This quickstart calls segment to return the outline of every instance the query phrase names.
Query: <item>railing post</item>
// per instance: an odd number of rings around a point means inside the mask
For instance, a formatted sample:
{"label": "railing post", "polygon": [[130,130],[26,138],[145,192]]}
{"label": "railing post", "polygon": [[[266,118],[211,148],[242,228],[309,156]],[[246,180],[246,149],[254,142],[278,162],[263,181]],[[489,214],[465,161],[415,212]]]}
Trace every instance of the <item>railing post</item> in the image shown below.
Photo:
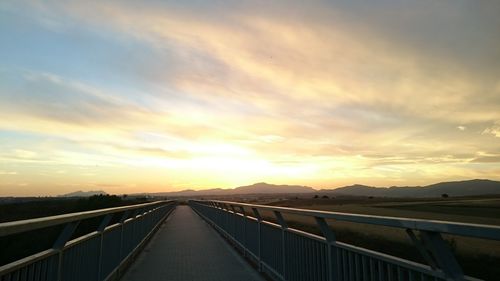
{"label": "railing post", "polygon": [[406,229],[406,232],[414,244],[417,249],[420,253],[424,259],[433,270],[437,269],[438,267],[435,261],[431,256],[423,243],[417,237],[414,232],[410,229]]}
{"label": "railing post", "polygon": [[285,238],[286,234],[286,230],[288,229],[288,226],[285,220],[282,215],[279,211],[274,211],[275,217],[276,215],[277,220],[281,227],[282,237],[282,265],[283,271],[282,276],[285,281],[287,276],[286,273],[286,242]]}
{"label": "railing post", "polygon": [[230,217],[230,213],[228,208],[226,204],[224,202],[222,205],[224,212],[225,221],[224,226],[225,224],[225,229],[224,229],[227,235],[229,235],[229,230],[230,226],[229,225]]}
{"label": "railing post", "polygon": [[98,257],[98,265],[97,280],[99,281],[101,280],[102,270],[102,261],[103,261],[102,257],[103,249],[103,245],[104,231],[107,226],[109,223],[112,217],[113,216],[109,214],[105,216],[104,216],[97,230],[99,234],[100,243]]}
{"label": "railing post", "polygon": [[237,240],[236,238],[237,234],[237,213],[234,206],[233,205],[229,205],[233,214],[232,218],[233,220],[233,237],[236,242]]}
{"label": "railing post", "polygon": [[246,224],[247,219],[244,207],[243,206],[239,206],[240,210],[243,216],[243,254],[245,258],[247,255],[247,242],[246,235],[247,237],[246,230]]}
{"label": "railing post", "polygon": [[258,268],[259,272],[262,272],[262,259],[261,255],[262,251],[262,244],[261,242],[262,238],[261,229],[262,217],[259,212],[257,208],[252,208],[253,213],[258,222]]}
{"label": "railing post", "polygon": [[334,233],[324,218],[318,217],[314,217],[322,233],[326,240],[327,244],[327,262],[328,266],[327,268],[328,276],[328,280],[331,281],[338,280],[338,274],[333,271],[333,266],[337,266],[338,261],[337,260],[337,254],[332,251],[332,247],[336,243],[336,238]]}
{"label": "railing post", "polygon": [[125,211],[122,215],[122,216],[119,222],[120,226],[120,250],[119,248],[120,259],[122,259],[124,254],[124,244],[124,225],[125,221],[128,217],[130,213],[130,211]]}
{"label": "railing post", "polygon": [[420,231],[420,234],[424,243],[423,244],[427,248],[434,258],[438,266],[444,271],[447,276],[453,280],[465,280],[463,271],[461,267],[457,261],[448,244],[444,240],[439,232],[427,231]]}
{"label": "railing post", "polygon": [[71,237],[78,226],[80,222],[81,221],[75,221],[77,222],[73,222],[66,224],[64,228],[54,243],[52,248],[58,251],[58,260],[57,277],[57,281],[61,281],[62,279],[62,269],[63,257],[64,247],[66,243]]}

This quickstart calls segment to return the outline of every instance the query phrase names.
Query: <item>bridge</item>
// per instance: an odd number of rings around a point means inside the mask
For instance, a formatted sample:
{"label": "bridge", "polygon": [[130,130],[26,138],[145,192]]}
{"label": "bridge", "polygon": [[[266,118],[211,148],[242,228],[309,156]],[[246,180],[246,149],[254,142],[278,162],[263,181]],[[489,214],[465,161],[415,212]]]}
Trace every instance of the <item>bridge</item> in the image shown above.
{"label": "bridge", "polygon": [[[12,237],[24,233],[36,233],[44,229],[56,227],[60,229],[50,248],[22,258],[0,267],[0,281],[92,281],[115,280],[133,281],[172,280],[318,280],[322,281],[345,280],[419,280],[480,280],[465,275],[443,235],[461,236],[500,241],[500,227],[496,226],[330,212],[289,208],[221,201],[203,201],[191,200],[188,205],[180,205],[175,201],[163,201],[11,222],[0,223],[0,237]],[[337,241],[334,229],[336,221],[349,222],[402,229],[419,252],[426,264],[419,263]],[[286,218],[289,214],[308,217],[316,223],[321,235],[295,229]],[[89,220],[97,220],[96,229],[78,236],[78,226]]]}

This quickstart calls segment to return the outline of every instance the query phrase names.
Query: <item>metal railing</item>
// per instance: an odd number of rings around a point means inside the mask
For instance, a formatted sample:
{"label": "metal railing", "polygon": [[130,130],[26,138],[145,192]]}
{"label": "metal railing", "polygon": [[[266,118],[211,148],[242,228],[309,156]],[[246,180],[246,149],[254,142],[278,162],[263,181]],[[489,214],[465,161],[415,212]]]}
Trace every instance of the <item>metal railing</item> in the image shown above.
{"label": "metal railing", "polygon": [[[255,262],[260,270],[276,280],[319,280],[323,281],[342,280],[378,280],[416,281],[439,280],[480,280],[465,275],[448,244],[441,235],[447,234],[495,240],[500,240],[500,227],[484,225],[365,215],[268,206],[222,201],[203,201],[191,200],[189,205],[203,218],[213,226],[243,252],[244,256]],[[327,223],[326,219],[399,228],[405,231],[428,265],[426,265],[337,241],[335,233]],[[289,227],[282,214],[292,214],[314,218],[323,236],[319,236]],[[266,221],[263,217],[263,211],[274,214],[277,223]]]}
{"label": "metal railing", "polygon": [[[68,214],[3,223],[0,223],[0,237],[61,225],[65,225],[51,248],[0,267],[0,281],[92,281],[111,280],[118,276],[126,265],[176,206],[176,201],[160,201],[156,202]],[[98,228],[85,235],[70,240],[81,221],[94,218],[101,219]],[[114,216],[118,216],[113,220],[118,222],[109,225]]]}

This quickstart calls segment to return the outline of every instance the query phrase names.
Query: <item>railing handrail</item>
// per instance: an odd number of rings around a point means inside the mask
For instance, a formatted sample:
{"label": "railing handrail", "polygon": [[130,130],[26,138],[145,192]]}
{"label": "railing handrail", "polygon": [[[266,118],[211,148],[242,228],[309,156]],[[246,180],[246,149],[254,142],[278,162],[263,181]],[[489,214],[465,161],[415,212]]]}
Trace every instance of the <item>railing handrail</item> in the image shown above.
{"label": "railing handrail", "polygon": [[270,211],[274,211],[305,216],[317,217],[325,219],[332,219],[349,222],[377,225],[400,228],[437,232],[455,235],[479,238],[495,240],[500,240],[500,226],[479,224],[466,223],[434,220],[416,219],[397,217],[383,216],[347,213],[326,211],[273,206],[253,204],[216,200],[190,200],[194,202],[226,204],[226,205],[253,208]]}
{"label": "railing handrail", "polygon": [[111,214],[127,211],[173,202],[172,200],[164,200],[162,201],[158,201],[147,203],[137,204],[125,206],[109,208],[80,212],[70,213],[58,215],[22,220],[0,223],[0,237],[20,233],[39,229],[43,228],[67,223],[101,216]]}

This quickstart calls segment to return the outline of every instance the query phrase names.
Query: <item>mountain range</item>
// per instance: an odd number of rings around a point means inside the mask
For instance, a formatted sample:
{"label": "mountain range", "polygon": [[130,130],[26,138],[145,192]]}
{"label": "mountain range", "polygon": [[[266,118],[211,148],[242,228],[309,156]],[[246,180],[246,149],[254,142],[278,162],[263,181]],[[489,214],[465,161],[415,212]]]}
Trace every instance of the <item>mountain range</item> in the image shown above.
{"label": "mountain range", "polygon": [[317,192],[334,195],[359,196],[393,197],[438,197],[444,194],[451,196],[468,196],[481,195],[500,194],[500,182],[496,181],[480,179],[473,180],[445,182],[424,186],[420,186],[402,187],[394,186],[386,188],[382,187],[376,187],[361,185],[354,185],[333,189],[324,189]]}
{"label": "mountain range", "polygon": [[316,190],[312,187],[296,185],[275,185],[262,182],[246,186],[242,186],[231,189],[224,189],[220,188],[201,190],[193,190],[191,189],[173,192],[167,192],[148,194],[155,196],[187,196],[220,196],[237,195],[260,194],[307,194],[311,193],[318,194],[336,196],[364,196],[387,197],[439,197],[444,194],[451,196],[468,196],[492,194],[500,194],[500,181],[476,179],[473,180],[445,182],[424,186],[408,186],[400,187],[396,186],[388,187],[376,187],[356,184],[333,189],[326,189]]}
{"label": "mountain range", "polygon": [[79,190],[81,191],[77,191],[61,195],[58,196],[61,197],[89,197],[95,195],[107,195],[107,193],[106,192],[101,190],[89,191],[83,191]]}
{"label": "mountain range", "polygon": [[[449,196],[462,196],[491,195],[500,194],[500,181],[495,181],[483,179],[476,179],[474,180],[444,182],[423,186],[406,186],[376,187],[356,184],[333,189],[325,189],[317,190],[311,187],[298,185],[276,185],[263,182],[257,183],[251,185],[225,189],[219,188],[200,190],[195,190],[189,189],[180,191],[151,193],[131,194],[137,196],[142,196],[146,195],[153,196],[184,197],[207,196],[225,196],[238,195],[261,194],[315,194],[335,196],[363,196],[386,197],[439,197],[446,193]],[[99,191],[79,191],[61,195],[61,197],[85,197],[107,193],[99,189]]]}
{"label": "mountain range", "polygon": [[311,187],[296,185],[276,185],[262,182],[246,186],[242,186],[234,188],[226,189],[219,188],[202,190],[195,190],[189,189],[180,191],[172,192],[167,192],[148,194],[155,196],[215,196],[219,195],[223,196],[230,195],[257,194],[293,194],[312,193],[317,191]]}

